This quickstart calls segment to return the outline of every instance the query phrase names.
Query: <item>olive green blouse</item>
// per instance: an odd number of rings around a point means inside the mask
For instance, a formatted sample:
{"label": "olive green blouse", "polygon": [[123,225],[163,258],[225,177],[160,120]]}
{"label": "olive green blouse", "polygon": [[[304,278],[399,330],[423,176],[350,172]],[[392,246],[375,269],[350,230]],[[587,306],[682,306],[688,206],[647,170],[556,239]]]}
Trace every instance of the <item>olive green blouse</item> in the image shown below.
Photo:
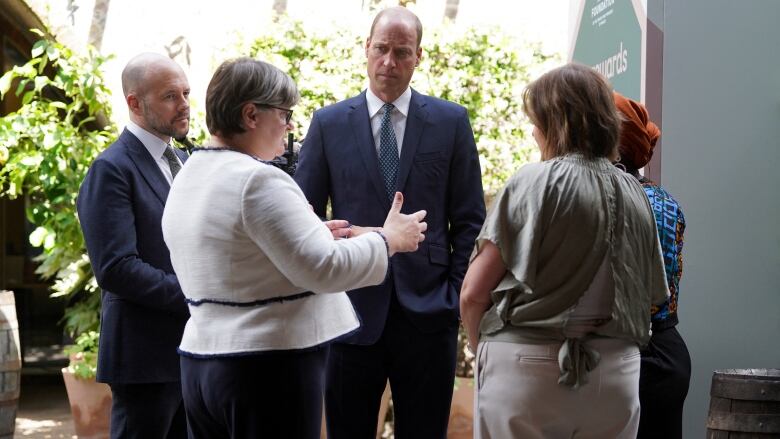
{"label": "olive green blouse", "polygon": [[[559,382],[576,388],[585,382],[586,373],[596,367],[600,355],[587,346],[587,338],[601,336],[627,339],[644,346],[650,337],[650,305],[663,303],[668,293],[661,250],[653,214],[644,191],[634,177],[619,170],[604,158],[588,159],[577,153],[542,162],[526,165],[513,176],[495,199],[477,240],[477,249],[489,240],[499,248],[507,273],[491,294],[493,305],[483,317],[480,326],[481,340],[527,343],[546,343],[563,342],[559,356],[561,375]],[[569,316],[588,287],[605,257],[608,257],[615,288],[611,318],[584,339],[566,339],[563,331]]]}

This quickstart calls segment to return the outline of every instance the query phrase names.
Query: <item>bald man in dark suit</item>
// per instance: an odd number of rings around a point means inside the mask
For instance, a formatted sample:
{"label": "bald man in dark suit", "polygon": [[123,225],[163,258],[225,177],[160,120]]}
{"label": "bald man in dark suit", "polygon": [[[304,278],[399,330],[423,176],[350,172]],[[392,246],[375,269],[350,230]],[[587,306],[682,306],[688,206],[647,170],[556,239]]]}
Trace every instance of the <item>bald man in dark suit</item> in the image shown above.
{"label": "bald man in dark suit", "polygon": [[109,384],[112,391],[111,438],[187,438],[186,422],[181,393],[179,363],[177,348],[189,315],[181,289],[172,268],[167,248],[162,237],[161,218],[171,182],[187,157],[185,153],[170,146],[171,137],[183,137],[189,130],[189,85],[183,70],[167,57],[155,54],[143,54],[131,59],[122,73],[123,90],[130,114],[130,122],[117,140],[94,161],[80,189],[77,206],[80,222],[94,273],[102,292],[101,322],[97,380]]}

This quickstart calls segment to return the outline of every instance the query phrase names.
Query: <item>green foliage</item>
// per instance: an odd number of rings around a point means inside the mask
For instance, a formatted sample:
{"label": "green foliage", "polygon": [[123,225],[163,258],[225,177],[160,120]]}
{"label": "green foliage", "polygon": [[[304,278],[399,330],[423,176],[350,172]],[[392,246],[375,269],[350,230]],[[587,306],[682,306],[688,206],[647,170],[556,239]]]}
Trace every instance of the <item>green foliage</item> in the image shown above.
{"label": "green foliage", "polygon": [[65,352],[70,358],[68,369],[78,377],[84,379],[91,379],[95,377],[97,368],[97,360],[99,333],[92,330],[83,333],[77,337],[74,344],[65,348]]}
{"label": "green foliage", "polygon": [[[530,126],[521,109],[521,92],[534,74],[548,63],[557,62],[557,57],[542,53],[538,44],[523,43],[498,30],[468,29],[464,33],[446,25],[440,29],[426,30],[421,64],[413,79],[412,86],[420,92],[459,103],[468,109],[480,155],[485,193],[494,194],[520,165],[529,161],[533,143],[530,134]],[[247,55],[270,62],[290,74],[299,86],[302,98],[296,110],[297,137],[304,135],[313,112],[317,109],[357,94],[366,86],[365,36],[350,28],[338,27],[325,33],[310,30],[300,22],[283,17],[249,45]]]}
{"label": "green foliage", "polygon": [[[464,378],[473,378],[474,374],[473,363],[476,355],[468,348],[468,337],[463,325],[459,325],[458,331],[456,365],[456,376]],[[458,384],[456,380],[456,390]]]}
{"label": "green foliage", "polygon": [[[191,98],[190,105],[190,110],[191,118],[189,130],[187,138],[196,145],[205,145],[210,136],[205,122],[206,118],[205,111],[196,106],[195,102]],[[180,145],[183,147],[186,145]]]}
{"label": "green foliage", "polygon": [[87,291],[83,299],[75,301],[67,308],[63,317],[64,328],[71,337],[89,331],[99,329],[100,317],[101,295],[94,291]]}
{"label": "green foliage", "polygon": [[66,313],[65,330],[73,336],[98,327],[99,296],[76,214],[75,202],[79,187],[92,161],[115,138],[116,128],[110,121],[110,93],[104,82],[101,67],[108,59],[90,48],[85,56],[76,54],[63,45],[43,38],[32,47],[32,60],[23,66],[16,66],[0,78],[0,98],[11,92],[22,97],[22,108],[0,119],[0,193],[11,198],[26,196],[26,217],[36,228],[29,237],[30,244],[43,250],[37,260],[40,264],[36,272],[44,278],[55,278],[53,297],[69,297],[82,291],[87,303],[78,303]]}
{"label": "green foliage", "polygon": [[300,138],[305,135],[308,124],[315,110],[357,94],[364,88],[366,67],[363,49],[364,40],[349,28],[342,27],[336,28],[327,33],[312,32],[300,22],[283,17],[252,43],[248,49],[248,55],[271,63],[288,73],[298,85],[301,99],[295,109],[296,130],[295,137]]}
{"label": "green foliage", "polygon": [[464,33],[457,33],[450,25],[432,31],[415,81],[426,93],[461,104],[468,109],[481,162],[483,183],[486,194],[495,194],[519,166],[530,161],[530,156],[535,147],[530,134],[530,125],[522,110],[522,93],[525,87],[532,79],[532,74],[553,57],[542,53],[538,44],[523,44],[500,31],[472,28]]}

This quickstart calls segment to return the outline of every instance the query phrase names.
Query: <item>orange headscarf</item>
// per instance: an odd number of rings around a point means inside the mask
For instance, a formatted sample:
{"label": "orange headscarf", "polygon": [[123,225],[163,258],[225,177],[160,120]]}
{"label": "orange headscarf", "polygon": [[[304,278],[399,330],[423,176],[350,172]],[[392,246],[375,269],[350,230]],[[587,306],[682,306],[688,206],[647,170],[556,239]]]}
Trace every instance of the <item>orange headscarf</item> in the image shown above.
{"label": "orange headscarf", "polygon": [[614,97],[617,108],[623,117],[620,136],[619,149],[622,162],[637,169],[644,167],[651,159],[655,145],[661,133],[659,128],[650,120],[646,108],[640,103],[627,98],[615,92]]}

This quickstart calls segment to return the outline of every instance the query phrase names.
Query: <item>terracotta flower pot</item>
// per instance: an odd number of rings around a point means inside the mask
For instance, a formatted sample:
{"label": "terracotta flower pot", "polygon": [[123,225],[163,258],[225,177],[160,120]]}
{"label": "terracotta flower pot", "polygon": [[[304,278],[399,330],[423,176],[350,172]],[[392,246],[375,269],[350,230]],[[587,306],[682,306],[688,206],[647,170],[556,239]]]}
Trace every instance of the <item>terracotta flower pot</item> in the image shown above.
{"label": "terracotta flower pot", "polygon": [[457,383],[453,393],[450,416],[448,426],[447,439],[473,439],[474,401],[474,383],[473,378],[456,377]]}
{"label": "terracotta flower pot", "polygon": [[110,413],[112,401],[110,387],[105,384],[96,382],[94,378],[88,380],[77,377],[65,367],[62,372],[69,400],[74,423],[75,434],[81,439],[109,439]]}

